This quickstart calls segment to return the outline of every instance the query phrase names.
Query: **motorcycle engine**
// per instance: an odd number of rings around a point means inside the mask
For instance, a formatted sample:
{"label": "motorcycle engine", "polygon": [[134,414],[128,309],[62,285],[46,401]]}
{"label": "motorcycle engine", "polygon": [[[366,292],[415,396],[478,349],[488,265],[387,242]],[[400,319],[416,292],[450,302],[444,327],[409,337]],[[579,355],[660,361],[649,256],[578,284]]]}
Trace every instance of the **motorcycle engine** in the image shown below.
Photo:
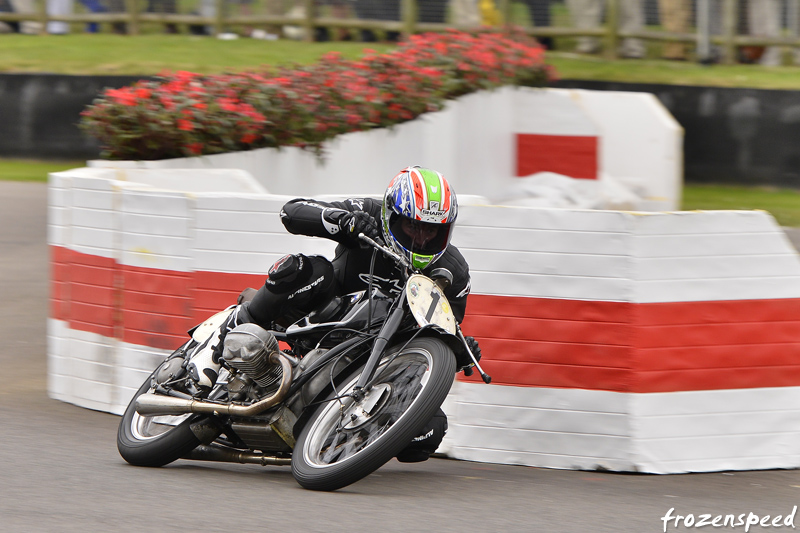
{"label": "motorcycle engine", "polygon": [[282,371],[281,366],[270,362],[269,358],[272,353],[279,351],[278,343],[273,334],[256,324],[249,323],[240,325],[231,330],[225,338],[224,344],[223,357],[230,366],[242,372],[262,387],[269,387],[282,379]]}

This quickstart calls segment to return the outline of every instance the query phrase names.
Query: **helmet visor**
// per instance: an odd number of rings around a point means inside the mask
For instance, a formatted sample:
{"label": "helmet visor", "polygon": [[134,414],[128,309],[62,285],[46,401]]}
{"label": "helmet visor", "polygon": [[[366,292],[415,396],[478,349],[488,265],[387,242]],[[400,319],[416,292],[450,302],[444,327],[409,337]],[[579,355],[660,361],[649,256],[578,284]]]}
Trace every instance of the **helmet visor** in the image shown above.
{"label": "helmet visor", "polygon": [[393,213],[390,218],[389,227],[393,236],[402,247],[416,254],[429,255],[435,255],[443,251],[448,246],[452,227],[452,223],[429,223],[411,219]]}

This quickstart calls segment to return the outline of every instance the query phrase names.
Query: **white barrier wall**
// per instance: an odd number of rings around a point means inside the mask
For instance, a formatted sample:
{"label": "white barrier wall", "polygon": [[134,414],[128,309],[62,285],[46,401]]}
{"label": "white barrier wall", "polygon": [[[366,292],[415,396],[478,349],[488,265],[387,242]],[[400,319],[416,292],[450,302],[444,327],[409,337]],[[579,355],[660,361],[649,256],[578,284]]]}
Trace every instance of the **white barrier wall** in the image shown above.
{"label": "white barrier wall", "polygon": [[451,405],[451,431],[444,445],[449,455],[460,459],[563,468],[598,468],[662,473],[797,466],[800,456],[800,374],[800,260],[787,238],[766,212],[627,213],[485,207],[468,210],[454,239],[471,265],[474,289],[463,328],[480,339],[486,357],[485,368],[494,378],[493,385],[459,381]]}
{"label": "white barrier wall", "polygon": [[[800,259],[769,213],[759,212],[642,213],[463,205],[454,241],[470,263],[473,288],[463,329],[482,343],[485,369],[494,377],[491,386],[460,377],[446,403],[451,428],[441,450],[459,459],[564,468],[605,468],[618,471],[675,472],[800,466]],[[332,254],[333,246],[329,241],[288,235],[276,215],[286,198],[263,194],[216,192],[185,193],[164,191],[125,180],[125,172],[94,168],[51,174],[49,240],[53,253],[53,297],[49,331],[49,391],[54,398],[120,414],[136,388],[164,355],[182,342],[187,328],[234,301],[242,287],[262,285],[264,273],[275,259],[287,252]]]}
{"label": "white barrier wall", "polygon": [[588,180],[613,180],[630,188],[638,197],[637,210],[674,210],[680,206],[683,171],[682,150],[683,130],[652,94],[557,89],[503,88],[495,91],[476,93],[448,102],[445,109],[393,127],[343,135],[326,144],[324,161],[298,148],[266,149],[161,161],[90,161],[92,167],[171,169],[241,169],[251,174],[271,193],[314,196],[325,194],[360,194],[366,191],[380,191],[399,170],[413,163],[443,171],[458,193],[497,198],[500,193],[517,185],[519,177],[542,172],[552,172]]}

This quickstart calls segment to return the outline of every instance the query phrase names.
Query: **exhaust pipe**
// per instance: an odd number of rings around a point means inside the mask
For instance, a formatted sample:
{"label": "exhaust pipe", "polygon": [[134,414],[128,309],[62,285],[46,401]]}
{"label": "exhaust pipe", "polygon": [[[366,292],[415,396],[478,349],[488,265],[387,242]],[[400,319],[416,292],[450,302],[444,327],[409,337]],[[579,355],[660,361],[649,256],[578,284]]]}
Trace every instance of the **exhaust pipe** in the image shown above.
{"label": "exhaust pipe", "polygon": [[184,459],[206,461],[238,463],[243,464],[258,464],[262,466],[274,465],[279,466],[287,466],[291,464],[291,459],[264,455],[250,451],[236,451],[215,446],[200,445],[184,457]]}
{"label": "exhaust pipe", "polygon": [[270,362],[281,365],[283,374],[278,390],[271,396],[249,405],[221,404],[203,401],[151,394],[144,394],[138,397],[135,404],[136,412],[143,416],[177,415],[195,413],[204,414],[240,416],[244,417],[255,416],[276,405],[284,399],[290,387],[292,379],[292,368],[289,361],[278,352],[273,352],[269,358]]}

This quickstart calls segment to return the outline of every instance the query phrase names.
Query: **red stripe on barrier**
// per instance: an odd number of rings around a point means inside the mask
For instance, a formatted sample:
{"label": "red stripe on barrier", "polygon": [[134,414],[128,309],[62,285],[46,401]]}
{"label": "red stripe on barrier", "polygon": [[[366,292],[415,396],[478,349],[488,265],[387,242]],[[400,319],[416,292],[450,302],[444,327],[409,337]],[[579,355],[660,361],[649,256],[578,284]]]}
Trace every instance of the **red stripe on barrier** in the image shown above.
{"label": "red stripe on barrier", "polygon": [[[484,357],[482,364],[497,385],[562,387],[644,393],[786,386],[800,386],[800,320],[800,299],[790,299],[636,304],[628,303],[503,297],[472,294],[463,326],[465,334],[478,337]],[[470,378],[458,377],[463,381],[479,382],[477,374]]]}
{"label": "red stripe on barrier", "polygon": [[259,289],[264,283],[265,276],[248,274],[207,272],[196,272],[195,277],[195,292],[193,320],[198,323],[224,308],[236,303],[238,296],[242,290],[248,287]]}
{"label": "red stripe on barrier", "polygon": [[192,273],[118,265],[122,276],[121,320],[122,338],[125,342],[165,349],[175,348],[185,341],[186,331],[192,326],[194,277]]}
{"label": "red stripe on barrier", "polygon": [[[484,357],[481,363],[498,385],[575,388],[640,393],[768,387],[800,386],[800,299],[658,303],[642,304],[497,296],[472,294],[463,331],[479,339]],[[113,260],[53,247],[51,317],[68,321],[70,328],[116,337],[130,343],[169,349],[185,341],[185,330],[232,303],[244,287],[261,287],[264,276],[229,273],[167,271],[116,265]]]}
{"label": "red stripe on barrier", "polygon": [[517,134],[517,176],[527,176],[534,173],[547,171],[565,175],[575,178],[598,179],[598,138],[593,136],[578,136],[523,134]]}
{"label": "red stripe on barrier", "polygon": [[69,322],[71,328],[90,332],[105,336],[114,337],[115,323],[114,307],[115,303],[116,265],[113,259],[78,252],[64,248],[52,247],[51,313],[53,317]]}

